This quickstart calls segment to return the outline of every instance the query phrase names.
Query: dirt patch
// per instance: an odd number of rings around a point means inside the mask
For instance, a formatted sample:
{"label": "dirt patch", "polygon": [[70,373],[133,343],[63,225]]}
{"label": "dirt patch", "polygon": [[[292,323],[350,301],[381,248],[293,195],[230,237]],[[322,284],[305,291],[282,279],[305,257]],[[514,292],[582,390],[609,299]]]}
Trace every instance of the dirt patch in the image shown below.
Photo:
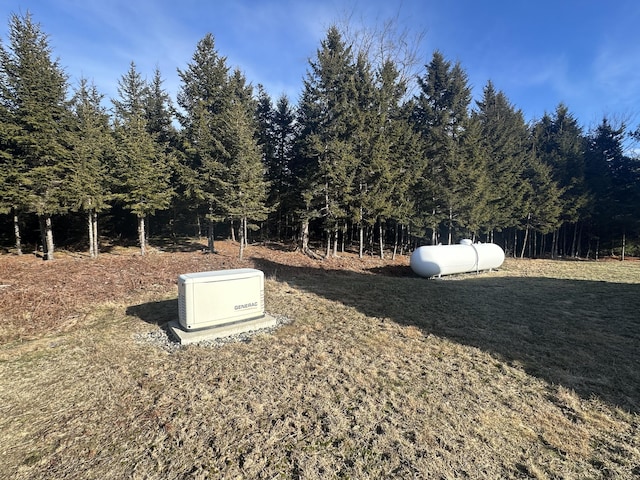
{"label": "dirt patch", "polygon": [[148,256],[141,257],[136,248],[118,249],[92,260],[87,255],[59,252],[55,261],[46,262],[34,256],[0,256],[0,309],[4,318],[0,328],[0,343],[35,339],[45,335],[67,331],[83,321],[94,305],[122,301],[138,296],[177,292],[177,276],[183,273],[238,268],[259,267],[268,275],[274,276],[289,268],[323,271],[332,270],[373,272],[377,269],[398,269],[399,274],[410,274],[407,257],[399,257],[394,261],[367,256],[361,259],[354,253],[341,253],[339,257],[317,260],[301,254],[282,244],[252,245],[246,249],[244,260],[238,260],[238,245],[230,241],[217,241],[215,254],[204,253],[204,244],[185,252],[153,250]]}

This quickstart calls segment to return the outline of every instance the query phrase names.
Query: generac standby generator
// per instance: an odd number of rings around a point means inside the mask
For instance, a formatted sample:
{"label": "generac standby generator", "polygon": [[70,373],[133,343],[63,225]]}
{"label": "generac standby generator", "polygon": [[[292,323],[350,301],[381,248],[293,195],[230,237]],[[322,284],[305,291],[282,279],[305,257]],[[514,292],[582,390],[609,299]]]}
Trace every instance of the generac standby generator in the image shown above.
{"label": "generac standby generator", "polygon": [[260,270],[248,268],[183,274],[178,277],[179,309],[179,323],[184,330],[192,330],[222,325],[234,322],[259,318],[265,316],[264,302],[264,274]]}

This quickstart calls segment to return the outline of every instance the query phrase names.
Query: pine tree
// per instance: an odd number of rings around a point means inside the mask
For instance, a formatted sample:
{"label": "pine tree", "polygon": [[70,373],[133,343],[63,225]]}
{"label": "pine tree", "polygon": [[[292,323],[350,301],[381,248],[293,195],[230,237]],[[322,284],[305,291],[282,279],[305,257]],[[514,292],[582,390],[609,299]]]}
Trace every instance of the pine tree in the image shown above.
{"label": "pine tree", "polygon": [[257,117],[259,133],[258,142],[263,152],[263,157],[266,169],[266,176],[269,183],[269,192],[267,204],[272,213],[270,223],[275,225],[274,234],[280,241],[289,226],[290,214],[296,202],[292,198],[295,194],[293,190],[294,182],[291,167],[293,152],[293,142],[295,138],[295,112],[287,96],[283,94],[278,98],[275,109],[266,93],[259,85]]}
{"label": "pine tree", "polygon": [[390,199],[393,213],[393,217],[396,221],[396,241],[394,247],[394,254],[396,253],[398,240],[403,246],[402,237],[406,231],[409,236],[411,231],[424,229],[423,216],[418,210],[418,200],[422,195],[418,190],[420,184],[418,180],[423,174],[425,167],[424,147],[419,135],[415,130],[411,120],[412,104],[410,100],[400,106],[396,119],[391,125],[390,134],[393,141],[390,147],[391,160],[393,164],[393,182],[390,194]]}
{"label": "pine tree", "polygon": [[[518,226],[525,230],[520,256],[522,259],[530,241],[530,231],[538,232],[544,235],[554,231],[559,227],[562,210],[562,203],[561,198],[562,190],[553,178],[553,172],[551,167],[537,157],[531,152],[526,161],[523,177],[526,181],[523,190],[523,210],[526,216],[522,223]],[[514,256],[517,254],[514,244]]]}
{"label": "pine tree", "polygon": [[92,83],[91,86],[86,79],[82,78],[79,86],[72,100],[75,123],[72,139],[73,148],[71,156],[71,162],[69,179],[70,198],[72,202],[71,211],[82,211],[86,213],[88,222],[89,253],[91,257],[96,257],[99,253],[98,220],[98,214],[110,208],[111,194],[108,167],[108,163],[114,152],[113,138],[106,109],[101,105],[103,97]]}
{"label": "pine tree", "polygon": [[147,92],[147,86],[132,61],[129,71],[120,79],[118,89],[119,99],[113,101],[116,117],[116,139],[118,146],[115,165],[115,174],[118,185],[115,197],[136,216],[138,224],[138,237],[142,256],[146,254],[147,239],[146,230],[146,219],[157,211],[167,209],[174,193],[170,183],[171,171],[166,152],[163,147],[157,140],[157,135],[150,134],[145,116],[145,96]]}
{"label": "pine tree", "polygon": [[605,117],[589,136],[586,171],[586,179],[593,202],[589,205],[594,224],[594,234],[596,238],[608,240],[611,247],[619,239],[622,249],[622,259],[624,257],[627,233],[636,234],[640,231],[640,224],[637,211],[640,206],[640,161],[625,154],[623,144],[627,129],[624,124],[615,126]]}
{"label": "pine tree", "polygon": [[12,207],[15,215],[24,207],[38,215],[40,221],[42,240],[45,258],[49,260],[54,259],[54,245],[52,225],[52,216],[67,211],[66,182],[66,161],[69,155],[68,141],[69,115],[66,99],[67,91],[67,78],[57,60],[51,58],[52,53],[47,35],[42,32],[40,25],[34,22],[28,12],[25,16],[12,15],[9,24],[9,46],[0,45],[0,67],[2,80],[2,101],[4,113],[10,120],[4,132],[11,136],[4,141],[11,144],[11,157],[4,157],[10,166],[10,173],[18,183],[17,188],[12,189]]}
{"label": "pine tree", "polygon": [[209,251],[214,254],[214,230],[215,222],[225,219],[225,213],[220,207],[224,205],[224,199],[229,189],[227,162],[230,155],[220,137],[226,128],[224,122],[230,108],[229,77],[229,69],[226,64],[226,58],[219,55],[215,48],[214,38],[210,33],[198,42],[191,62],[185,70],[178,70],[182,83],[176,102],[183,111],[178,117],[183,129],[184,149],[185,155],[182,163],[179,167],[185,197],[205,209],[209,227],[208,238]]}
{"label": "pine tree", "polygon": [[461,201],[456,193],[462,189],[453,182],[463,181],[457,178],[456,170],[459,166],[460,143],[469,115],[468,109],[471,95],[466,74],[458,63],[452,66],[450,62],[446,61],[441,53],[436,50],[427,68],[426,75],[418,79],[420,91],[415,104],[414,120],[424,142],[425,153],[428,164],[423,176],[421,188],[424,196],[420,199],[420,207],[425,214],[432,229],[432,242],[436,243],[439,226],[446,221],[448,226],[450,244],[454,218],[455,204]]}
{"label": "pine tree", "polygon": [[[561,189],[562,213],[560,227],[573,225],[573,238],[571,246],[565,249],[568,254],[575,256],[577,252],[577,239],[578,225],[585,215],[588,200],[585,182],[585,141],[583,133],[576,120],[569,112],[565,105],[561,104],[557,107],[553,117],[546,115],[533,126],[536,151],[537,156],[551,168],[553,178]],[[557,242],[553,241],[553,252],[554,256],[557,249]]]}
{"label": "pine tree", "polygon": [[[308,227],[308,221],[313,216],[311,204],[315,204],[314,210],[321,215],[327,237],[327,257],[331,254],[331,240],[334,239],[334,256],[336,252],[338,227],[348,218],[348,208],[354,185],[355,160],[350,137],[355,126],[353,98],[355,98],[353,60],[351,50],[343,41],[337,28],[331,27],[321,45],[315,61],[310,61],[310,69],[304,82],[305,87],[299,108],[300,136],[299,153],[303,156],[299,160],[306,164],[301,167],[306,175],[302,194],[306,199],[307,211],[302,220],[302,232]],[[306,238],[304,232],[300,238]]]}
{"label": "pine tree", "polygon": [[482,143],[482,127],[478,118],[475,114],[469,120],[460,138],[459,153],[452,169],[448,175],[455,178],[450,184],[453,191],[450,198],[451,226],[455,225],[463,236],[471,238],[475,240],[486,227],[490,217],[489,210],[489,205],[491,183],[488,170],[488,158]]}
{"label": "pine tree", "polygon": [[409,130],[408,124],[401,115],[400,102],[406,90],[395,64],[391,60],[385,61],[374,76],[366,59],[360,54],[356,66],[356,85],[357,95],[356,117],[360,120],[353,136],[356,143],[357,177],[354,210],[354,221],[360,225],[359,245],[359,255],[363,256],[363,230],[377,224],[380,257],[384,259],[384,239],[385,225],[388,220],[402,214],[394,200],[404,200],[405,192],[399,193],[402,188],[406,187],[405,152],[398,148],[402,143],[402,138]]}
{"label": "pine tree", "polygon": [[488,176],[490,180],[486,229],[489,235],[489,239],[493,241],[493,232],[522,226],[527,216],[527,209],[525,205],[525,196],[530,187],[525,177],[525,171],[531,150],[530,146],[529,131],[521,111],[514,108],[502,92],[496,91],[492,83],[488,82],[484,89],[482,99],[477,102],[478,109],[477,115],[481,125],[481,137],[488,164]]}
{"label": "pine tree", "polygon": [[235,98],[232,103],[228,116],[228,143],[227,150],[230,154],[229,171],[230,185],[227,209],[229,217],[240,221],[239,235],[240,239],[240,245],[239,258],[243,258],[244,249],[247,243],[247,230],[253,226],[248,221],[264,221],[267,217],[268,210],[266,206],[267,194],[267,183],[264,178],[264,166],[262,162],[262,155],[255,136],[255,127],[250,109],[240,98]]}
{"label": "pine tree", "polygon": [[[23,158],[19,155],[16,146],[16,138],[18,137],[19,127],[14,121],[11,113],[5,104],[5,97],[2,93],[0,107],[0,213],[11,213],[13,220],[13,226],[16,254],[22,255],[22,245],[20,223],[20,215],[27,210],[28,202],[27,167]],[[2,88],[3,92],[7,90]]]}
{"label": "pine tree", "polygon": [[299,243],[298,248],[305,254],[314,258],[318,256],[309,248],[310,232],[310,222],[321,217],[321,184],[318,177],[318,156],[317,152],[318,144],[315,132],[319,127],[320,115],[319,104],[315,102],[315,95],[313,86],[309,83],[302,95],[297,109],[296,120],[298,127],[298,134],[295,139],[293,147],[293,157],[290,165],[293,179],[293,188],[292,207],[295,217],[299,220],[300,230],[298,238]]}
{"label": "pine tree", "polygon": [[[357,93],[355,111],[356,125],[352,135],[356,165],[356,169],[351,217],[359,232],[359,255],[362,259],[364,252],[365,230],[373,227],[377,221],[380,215],[384,213],[385,197],[390,190],[382,188],[382,178],[388,178],[387,171],[388,164],[386,160],[383,143],[386,138],[380,130],[386,125],[386,110],[382,119],[381,107],[377,94],[371,67],[366,57],[361,52],[357,59],[355,67],[355,89]],[[379,254],[383,255],[382,248]]]}
{"label": "pine tree", "polygon": [[225,162],[226,182],[227,187],[219,196],[217,200],[220,210],[233,226],[234,221],[239,220],[240,258],[248,241],[247,230],[259,228],[254,224],[248,224],[249,220],[264,221],[268,211],[266,207],[266,184],[264,180],[265,168],[263,162],[263,153],[259,145],[259,132],[256,114],[258,104],[253,97],[253,89],[239,69],[235,69],[229,80],[228,86],[229,98],[229,109],[222,114],[223,126],[218,133],[228,155]]}

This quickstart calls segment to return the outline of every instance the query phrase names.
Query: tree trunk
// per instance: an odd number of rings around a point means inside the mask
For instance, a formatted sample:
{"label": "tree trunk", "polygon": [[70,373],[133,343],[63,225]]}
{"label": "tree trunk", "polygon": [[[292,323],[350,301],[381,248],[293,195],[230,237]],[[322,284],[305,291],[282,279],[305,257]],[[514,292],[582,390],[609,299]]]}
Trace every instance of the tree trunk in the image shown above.
{"label": "tree trunk", "polygon": [[338,254],[338,234],[339,232],[337,227],[336,227],[333,232],[333,258],[338,257],[337,252]]}
{"label": "tree trunk", "polygon": [[94,250],[95,243],[94,240],[93,216],[93,212],[89,211],[87,216],[88,232],[89,249],[89,253],[91,258],[96,258],[96,253]]}
{"label": "tree trunk", "polygon": [[574,225],[573,237],[572,239],[571,250],[570,254],[572,258],[576,258],[578,256],[577,253],[577,241],[578,227],[578,223],[577,221]]}
{"label": "tree trunk", "polygon": [[245,246],[248,246],[248,230],[247,226],[248,222],[246,217],[244,217],[243,222],[243,230],[244,228],[243,237]]}
{"label": "tree trunk", "polygon": [[524,236],[522,248],[520,257],[521,259],[524,257],[524,253],[526,248],[529,234],[531,214],[529,212],[527,219],[527,223],[525,231],[525,236]]}
{"label": "tree trunk", "polygon": [[626,233],[624,232],[623,231],[622,238],[622,246],[621,257],[621,261],[624,261],[625,259],[626,238]]}
{"label": "tree trunk", "polygon": [[208,232],[208,245],[209,253],[215,253],[214,236],[214,228],[215,224],[213,219],[209,219]]}
{"label": "tree trunk", "polygon": [[[44,259],[46,255],[47,242],[46,237],[45,226],[44,217],[42,216],[38,216],[39,227],[40,231],[40,241],[42,246],[43,258]],[[36,247],[36,251],[37,253],[37,249]]]}
{"label": "tree trunk", "polygon": [[364,246],[364,228],[362,224],[360,224],[359,229],[359,258],[363,258]]}
{"label": "tree trunk", "polygon": [[244,236],[245,234],[245,230],[244,225],[247,219],[243,218],[242,218],[240,222],[239,235],[239,245],[240,243],[239,251],[239,259],[243,259],[245,240]]}
{"label": "tree trunk", "polygon": [[93,211],[88,211],[88,227],[89,249],[90,257],[95,259],[98,255],[99,251],[97,220],[97,212]]}
{"label": "tree trunk", "polygon": [[317,259],[322,258],[314,252],[309,248],[309,219],[303,219],[301,223],[300,232],[300,247],[302,252],[306,255],[312,258]]}
{"label": "tree trunk", "polygon": [[379,244],[380,258],[384,260],[384,247],[383,228],[383,224],[382,220],[379,220]]}
{"label": "tree trunk", "polygon": [[448,245],[451,245],[452,243],[452,220],[453,216],[452,212],[452,208],[450,206],[449,210],[449,214],[448,231]]}
{"label": "tree trunk", "polygon": [[40,221],[40,226],[43,248],[44,260],[54,260],[54,246],[51,217],[47,215],[39,217]]}
{"label": "tree trunk", "polygon": [[331,230],[327,230],[326,233],[326,245],[325,258],[329,258],[331,249]]}
{"label": "tree trunk", "polygon": [[46,232],[47,250],[47,260],[54,260],[54,243],[52,227],[52,220],[50,216],[47,216],[45,219]]}
{"label": "tree trunk", "polygon": [[98,224],[98,215],[96,211],[93,211],[92,216],[92,227],[93,231],[94,249],[94,253],[96,257],[98,256],[99,252],[99,247]]}
{"label": "tree trunk", "polygon": [[233,220],[230,220],[229,222],[231,239],[234,243],[236,240],[235,231],[234,227],[234,223]]}
{"label": "tree trunk", "polygon": [[392,256],[392,260],[395,260],[397,251],[399,234],[398,229],[399,231],[399,225],[396,221],[395,225],[394,238],[394,246]]}
{"label": "tree trunk", "polygon": [[309,248],[308,246],[309,236],[309,223],[308,219],[304,219],[301,224],[300,231],[300,247],[302,252],[306,254]]}
{"label": "tree trunk", "polygon": [[145,223],[145,216],[138,216],[138,235],[139,243],[141,251],[141,255],[144,256],[146,253],[146,246]]}
{"label": "tree trunk", "polygon": [[16,251],[18,255],[22,255],[22,251],[21,236],[19,222],[19,217],[16,209],[14,207],[13,212],[13,221],[15,240]]}
{"label": "tree trunk", "polygon": [[522,246],[520,257],[522,260],[524,257],[524,255],[527,244],[529,233],[530,228],[529,225],[527,225],[525,231],[525,233]]}

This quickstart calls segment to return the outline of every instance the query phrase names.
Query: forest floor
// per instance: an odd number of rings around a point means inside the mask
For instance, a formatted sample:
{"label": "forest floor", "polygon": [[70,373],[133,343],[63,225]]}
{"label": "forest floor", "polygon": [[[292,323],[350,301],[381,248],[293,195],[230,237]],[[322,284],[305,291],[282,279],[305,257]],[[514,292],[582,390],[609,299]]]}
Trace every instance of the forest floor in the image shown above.
{"label": "forest floor", "polygon": [[[338,258],[314,260],[281,244],[250,245],[239,261],[237,243],[216,242],[217,254],[204,254],[202,242],[160,243],[144,258],[134,249],[113,247],[94,260],[78,252],[61,252],[49,263],[32,256],[0,255],[0,479],[91,478],[301,478],[640,478],[640,317],[640,262],[593,262],[508,259],[498,271],[428,280],[413,275],[406,254],[393,260],[342,252]],[[177,318],[177,277],[180,273],[248,267],[264,270],[266,310],[289,321],[236,342],[166,347],[146,340],[166,333],[166,323]]]}

